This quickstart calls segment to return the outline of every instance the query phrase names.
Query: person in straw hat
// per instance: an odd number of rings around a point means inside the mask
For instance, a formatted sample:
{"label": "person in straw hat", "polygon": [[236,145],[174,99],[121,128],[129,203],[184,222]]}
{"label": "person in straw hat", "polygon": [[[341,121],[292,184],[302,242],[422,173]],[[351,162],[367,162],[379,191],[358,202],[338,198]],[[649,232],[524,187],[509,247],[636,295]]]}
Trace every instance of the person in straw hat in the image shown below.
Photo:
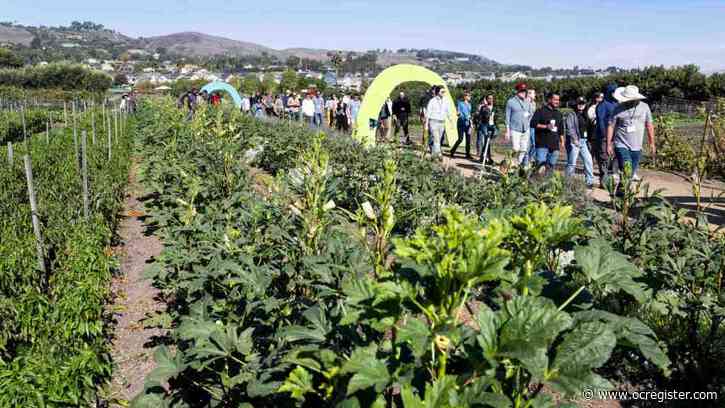
{"label": "person in straw hat", "polygon": [[624,169],[626,162],[630,164],[634,180],[640,179],[637,173],[641,156],[644,134],[646,130],[651,151],[653,158],[656,154],[655,137],[652,115],[649,105],[642,101],[647,98],[641,94],[638,87],[629,84],[629,86],[617,88],[613,95],[620,104],[614,111],[609,119],[609,125],[607,135],[607,146],[609,155],[615,154],[620,169]]}

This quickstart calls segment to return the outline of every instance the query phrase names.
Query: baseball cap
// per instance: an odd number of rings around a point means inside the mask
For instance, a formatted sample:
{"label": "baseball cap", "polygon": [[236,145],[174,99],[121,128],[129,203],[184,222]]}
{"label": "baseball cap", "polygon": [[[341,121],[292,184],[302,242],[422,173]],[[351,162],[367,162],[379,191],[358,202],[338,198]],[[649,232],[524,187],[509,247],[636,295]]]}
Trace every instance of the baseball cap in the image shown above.
{"label": "baseball cap", "polygon": [[578,105],[587,104],[587,100],[583,97],[578,97],[576,100],[576,104]]}

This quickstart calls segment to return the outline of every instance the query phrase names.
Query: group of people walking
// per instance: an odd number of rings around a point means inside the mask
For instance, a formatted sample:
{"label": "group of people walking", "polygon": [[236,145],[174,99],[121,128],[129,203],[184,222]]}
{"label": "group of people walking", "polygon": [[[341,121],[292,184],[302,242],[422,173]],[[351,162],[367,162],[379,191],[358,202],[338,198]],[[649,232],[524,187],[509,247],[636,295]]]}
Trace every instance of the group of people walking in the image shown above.
{"label": "group of people walking", "polygon": [[[644,138],[646,133],[652,156],[656,155],[655,136],[651,110],[637,87],[632,85],[620,87],[613,84],[589,98],[578,96],[566,114],[561,111],[561,96],[555,92],[547,93],[543,104],[537,108],[536,91],[523,82],[515,85],[515,94],[505,103],[504,124],[504,141],[511,144],[515,165],[527,168],[533,167],[536,173],[545,167],[547,173],[551,173],[558,164],[560,154],[566,154],[565,176],[570,177],[574,175],[579,159],[583,162],[585,182],[590,189],[595,186],[594,167],[595,160],[598,168],[600,187],[604,187],[608,176],[614,175],[614,163],[622,171],[628,163],[634,179],[639,179],[638,172]],[[472,131],[476,129],[476,150],[478,161],[484,163],[492,161],[490,146],[497,134],[495,101],[493,95],[486,95],[474,110],[470,93],[466,92],[456,104],[458,138],[450,150],[451,158],[455,155],[461,143],[465,142],[465,157],[471,161]],[[445,122],[449,115],[448,104],[444,102],[446,89],[433,87],[433,96],[425,107],[426,128],[430,133],[429,146],[433,157],[441,157],[440,147],[444,142]]]}
{"label": "group of people walking", "polygon": [[[537,107],[536,90],[528,87],[526,83],[518,83],[515,87],[515,94],[507,100],[503,113],[504,141],[511,143],[514,164],[526,168],[533,167],[537,173],[542,167],[550,174],[558,164],[560,154],[566,153],[565,176],[573,176],[579,160],[583,162],[585,181],[590,188],[595,185],[594,168],[595,160],[599,174],[599,183],[603,188],[607,176],[614,174],[614,158],[620,171],[629,163],[634,180],[639,178],[638,172],[645,132],[653,157],[656,153],[654,129],[651,110],[637,87],[632,85],[622,87],[612,84],[588,99],[583,96],[576,98],[567,114],[561,111],[561,96],[555,92],[546,93],[543,105]],[[498,133],[496,121],[499,117],[493,94],[485,95],[476,107],[472,104],[470,92],[465,92],[453,111],[446,98],[447,89],[442,86],[433,86],[420,102],[420,116],[430,153],[434,158],[441,159],[442,153],[441,146],[445,144],[445,124],[456,113],[458,137],[450,150],[451,157],[455,156],[461,144],[465,142],[465,158],[483,163],[492,162],[491,146]],[[327,98],[314,89],[301,96],[289,90],[279,95],[257,93],[249,97],[243,97],[241,110],[256,117],[266,116],[303,121],[313,128],[329,127],[348,134],[355,125],[362,104],[358,95],[332,95]],[[412,106],[405,92],[401,91],[394,101],[388,98],[381,108],[377,121],[371,120],[371,124],[376,126],[378,139],[387,142],[394,126],[395,138],[402,131],[404,137],[400,143],[411,144],[409,125]],[[179,106],[187,105],[190,117],[200,102],[216,103],[210,95],[200,94],[195,88],[179,97]],[[474,128],[475,132],[475,159],[472,154]]]}
{"label": "group of people walking", "polygon": [[283,94],[277,95],[256,93],[250,97],[243,97],[241,111],[257,117],[272,117],[297,121],[303,121],[313,128],[329,127],[345,133],[351,132],[360,109],[359,95],[349,95],[345,94],[339,97],[333,94],[326,99],[321,92],[314,89],[301,94],[288,90]]}
{"label": "group of people walking", "polygon": [[574,174],[578,159],[583,160],[585,180],[589,188],[594,186],[593,162],[595,158],[599,169],[600,186],[604,187],[606,177],[613,174],[614,157],[620,170],[629,164],[634,178],[639,178],[638,171],[644,135],[646,131],[652,155],[656,155],[653,120],[649,105],[643,102],[645,98],[636,86],[617,87],[613,84],[607,86],[603,93],[597,93],[589,100],[580,95],[573,104],[572,111],[564,114],[560,111],[561,97],[557,92],[546,93],[544,105],[537,109],[534,94],[523,82],[516,85],[516,94],[506,103],[506,139],[510,141],[518,165],[527,166],[531,161],[538,171],[543,166],[550,173],[558,162],[560,151],[565,151],[567,156],[565,175],[570,176]]}

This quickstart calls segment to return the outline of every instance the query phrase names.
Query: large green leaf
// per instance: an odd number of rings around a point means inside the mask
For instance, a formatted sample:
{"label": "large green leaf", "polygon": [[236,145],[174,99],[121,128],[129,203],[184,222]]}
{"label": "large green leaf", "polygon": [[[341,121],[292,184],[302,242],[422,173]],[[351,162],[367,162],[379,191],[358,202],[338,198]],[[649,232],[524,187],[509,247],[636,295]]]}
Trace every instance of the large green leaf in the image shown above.
{"label": "large green leaf", "polygon": [[168,348],[164,345],[158,347],[154,353],[154,359],[156,363],[156,367],[146,378],[146,387],[165,384],[170,379],[181,373],[185,368],[182,355],[178,352],[172,356]]}
{"label": "large green leaf", "polygon": [[279,387],[278,392],[283,393],[289,392],[293,399],[300,401],[304,401],[304,397],[307,393],[314,392],[314,389],[312,379],[312,375],[304,368],[298,366],[291,372],[284,383]]}
{"label": "large green leaf", "polygon": [[633,280],[642,276],[642,272],[637,268],[622,254],[613,250],[608,242],[600,239],[593,240],[586,246],[580,246],[575,249],[575,259],[581,267],[584,276],[587,281],[605,293],[620,291],[630,294],[640,303],[646,302],[651,296],[651,290],[647,290],[647,285]]}
{"label": "large green leaf", "polygon": [[498,313],[501,324],[501,329],[499,337],[499,354],[518,360],[537,377],[542,378],[548,363],[547,352],[556,337],[571,326],[573,320],[564,312],[560,312],[551,300],[532,296],[518,297],[504,303],[502,310]]}
{"label": "large green leaf", "polygon": [[476,317],[476,322],[478,325],[479,330],[476,339],[478,345],[482,348],[484,356],[492,365],[496,365],[495,360],[495,356],[498,351],[498,332],[499,324],[497,316],[490,308],[483,304]]}
{"label": "large green leaf", "polygon": [[303,326],[295,325],[284,328],[280,331],[280,336],[291,342],[301,341],[320,342],[324,342],[328,333],[332,330],[331,326],[326,317],[323,309],[317,306],[313,306],[305,311],[303,315],[309,324],[307,327]]}
{"label": "large green leaf", "polygon": [[556,349],[556,357],[553,363],[553,369],[566,372],[572,369],[585,368],[591,369],[599,367],[609,360],[612,351],[616,345],[616,337],[612,331],[604,324],[596,322],[590,322],[576,326],[573,330],[566,334],[562,342]]}
{"label": "large green leaf", "polygon": [[629,347],[635,348],[641,352],[645,357],[659,368],[667,375],[669,372],[669,367],[671,363],[667,355],[662,349],[657,341],[656,334],[648,327],[638,319],[616,315],[608,312],[597,310],[579,312],[574,314],[575,319],[579,322],[600,322],[605,323],[617,338],[618,344]]}
{"label": "large green leaf", "polygon": [[431,332],[429,326],[420,319],[410,317],[405,325],[399,328],[397,332],[397,337],[398,341],[408,343],[410,346],[414,356],[420,358],[428,351],[431,343]]}
{"label": "large green leaf", "polygon": [[376,357],[375,345],[374,344],[369,347],[356,349],[352,354],[349,360],[345,362],[340,373],[347,374],[353,373],[348,385],[347,396],[361,390],[374,387],[376,392],[381,393],[390,381],[390,375],[386,363]]}

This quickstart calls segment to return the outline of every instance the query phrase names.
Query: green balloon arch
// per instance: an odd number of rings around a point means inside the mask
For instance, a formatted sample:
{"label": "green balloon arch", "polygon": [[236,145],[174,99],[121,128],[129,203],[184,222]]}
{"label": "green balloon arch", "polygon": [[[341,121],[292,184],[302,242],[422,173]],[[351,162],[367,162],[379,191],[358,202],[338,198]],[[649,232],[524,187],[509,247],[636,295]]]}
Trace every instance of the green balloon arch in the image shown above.
{"label": "green balloon arch", "polygon": [[[448,91],[444,80],[436,73],[426,68],[410,64],[399,64],[386,69],[377,76],[365,93],[357,119],[353,137],[368,146],[375,145],[375,128],[371,127],[371,121],[377,121],[381,107],[394,89],[401,84],[407,82],[422,82],[432,85],[442,86]],[[446,136],[449,146],[453,144],[458,137],[457,124],[457,112],[453,99],[447,91],[446,100],[449,105],[451,114],[446,121]]]}

